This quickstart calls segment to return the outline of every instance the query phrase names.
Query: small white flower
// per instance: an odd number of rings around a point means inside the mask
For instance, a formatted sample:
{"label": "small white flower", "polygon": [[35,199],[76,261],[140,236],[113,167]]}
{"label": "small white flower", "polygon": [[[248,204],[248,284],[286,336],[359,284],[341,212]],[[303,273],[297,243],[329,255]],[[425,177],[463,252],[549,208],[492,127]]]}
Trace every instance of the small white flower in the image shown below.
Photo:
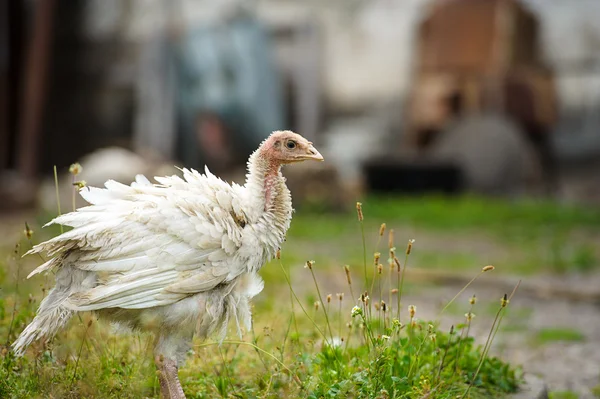
{"label": "small white flower", "polygon": [[336,347],[341,347],[343,343],[343,341],[339,336],[338,338],[337,336],[332,338],[334,339],[330,342],[327,343],[331,344],[329,345],[335,348]]}
{"label": "small white flower", "polygon": [[382,335],[381,338],[384,340],[390,340],[390,336],[386,335]]}
{"label": "small white flower", "polygon": [[362,315],[362,313],[363,313],[361,308],[357,306],[355,306],[352,308],[351,315],[352,317],[356,317],[358,315]]}

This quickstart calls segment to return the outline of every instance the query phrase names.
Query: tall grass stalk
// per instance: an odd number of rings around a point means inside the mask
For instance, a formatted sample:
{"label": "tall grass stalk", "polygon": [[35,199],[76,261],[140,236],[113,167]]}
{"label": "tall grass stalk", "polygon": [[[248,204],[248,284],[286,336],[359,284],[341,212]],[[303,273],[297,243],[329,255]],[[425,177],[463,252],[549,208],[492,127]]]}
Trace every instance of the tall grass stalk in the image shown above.
{"label": "tall grass stalk", "polygon": [[81,356],[86,339],[88,332],[88,331],[92,324],[92,319],[90,319],[87,324],[78,353],[75,364],[72,378],[71,379],[71,387],[72,387],[75,381],[78,367]]}
{"label": "tall grass stalk", "polygon": [[466,320],[466,336],[465,333],[465,327],[463,326],[461,330],[461,333],[458,339],[459,344],[457,350],[457,360],[456,358],[454,373],[458,372],[459,362],[460,358],[462,354],[462,346],[464,341],[468,338],[470,331],[473,315],[472,311],[476,302],[475,295],[470,300],[470,307],[468,313],[465,314]]}
{"label": "tall grass stalk", "polygon": [[[498,331],[503,318],[506,314],[506,310],[500,314],[500,316],[498,322],[498,324],[492,336],[491,341],[493,342]],[[520,279],[517,284],[514,288],[510,295],[509,295],[507,300],[506,305],[508,305],[512,299],[512,298],[518,289],[521,283]]]}
{"label": "tall grass stalk", "polygon": [[417,363],[417,368],[418,370],[419,356],[424,344],[427,339],[430,338],[431,334],[429,328],[427,334],[424,334],[423,338],[421,341],[416,353],[415,352],[415,357],[413,361],[411,356],[411,361],[409,369],[407,376],[407,377],[410,382],[410,379],[415,363]]}
{"label": "tall grass stalk", "polygon": [[17,306],[19,295],[20,268],[19,262],[20,248],[20,243],[16,243],[14,251],[14,259],[16,267],[15,295],[11,317],[9,328],[7,336],[6,346],[9,346],[12,333],[12,328],[13,330],[15,316],[17,312]]}
{"label": "tall grass stalk", "polygon": [[408,240],[407,248],[405,254],[404,267],[401,266],[397,258],[394,259],[398,267],[398,274],[397,283],[398,287],[397,300],[397,317],[400,321],[401,311],[401,302],[403,286],[406,268],[408,263],[408,259],[412,249],[412,244],[414,243],[414,239]]}
{"label": "tall grass stalk", "polygon": [[[290,284],[288,284],[288,286],[290,293],[291,315],[293,321],[296,334],[296,337],[299,337],[299,333],[297,321],[295,312],[295,308],[293,295],[293,291],[291,285],[291,277],[287,277],[290,278]],[[281,265],[281,252],[278,250],[276,254],[276,257],[280,262]],[[288,264],[288,276],[291,276],[290,268]]]}
{"label": "tall grass stalk", "polygon": [[503,314],[511,299],[520,285],[520,280],[513,290],[509,298],[507,294],[501,299],[501,303],[500,307],[497,312],[495,317],[487,339],[476,371],[473,376],[469,385],[461,397],[461,399],[466,397],[474,383],[477,376],[486,358],[494,338],[499,327],[502,319],[501,315]]}
{"label": "tall grass stalk", "polygon": [[346,276],[347,283],[349,287],[350,292],[352,299],[352,303],[357,303],[359,299],[359,298],[355,296],[353,289],[352,282],[349,265],[344,265],[344,269]]}
{"label": "tall grass stalk", "polygon": [[359,202],[357,202],[356,205],[358,220],[360,224],[361,230],[361,234],[363,250],[363,262],[365,283],[365,290],[367,290],[369,286],[368,281],[369,283],[367,268],[367,260],[366,241],[364,227],[364,216],[362,210],[362,204]]}
{"label": "tall grass stalk", "polygon": [[343,297],[343,293],[337,293],[339,305],[338,312],[338,334],[341,340],[342,338],[343,340],[342,327],[343,322],[342,309]]}
{"label": "tall grass stalk", "polygon": [[258,345],[258,338],[255,333],[254,329],[254,325],[253,322],[251,326],[252,344],[255,346],[254,349],[257,354],[257,356],[261,362],[267,373],[271,373],[264,359],[263,358],[262,353],[257,349]]}
{"label": "tall grass stalk", "polygon": [[440,312],[438,315],[438,319],[450,305],[476,280],[483,274],[488,271],[492,271],[496,268],[493,266],[489,265],[484,267],[483,267],[481,271],[474,277],[455,295],[445,306]]}
{"label": "tall grass stalk", "polygon": [[243,341],[230,340],[226,340],[221,342],[212,342],[195,345],[195,347],[199,348],[217,345],[222,345],[226,344],[235,345],[246,345],[261,353],[266,355],[271,358],[290,374],[299,387],[304,390],[304,385],[299,378],[296,373],[295,373],[274,355],[254,344],[249,342]]}
{"label": "tall grass stalk", "polygon": [[76,175],[74,173],[72,176],[72,209],[74,213],[76,210],[76,196],[77,188],[75,182]]}
{"label": "tall grass stalk", "polygon": [[227,384],[230,385],[233,392],[233,396],[235,397],[239,396],[236,391],[235,384],[233,383],[232,374],[229,368],[227,363],[228,363],[224,353],[223,352],[221,347],[217,347],[218,351],[222,361],[224,372],[225,370]]}
{"label": "tall grass stalk", "polygon": [[450,329],[448,340],[444,353],[440,362],[440,366],[438,370],[437,375],[434,381],[435,381],[436,384],[440,381],[441,373],[443,369],[447,355],[452,343],[452,339],[454,334],[454,325],[452,325]]}
{"label": "tall grass stalk", "polygon": [[[57,204],[58,212],[58,216],[61,216],[61,209],[60,202],[59,187],[57,169],[56,165],[55,164],[53,168],[54,176],[55,189]],[[61,223],[59,226],[61,234],[64,232],[64,229]]]}
{"label": "tall grass stalk", "polygon": [[312,266],[314,263],[314,261],[307,261],[307,265],[311,273],[316,289],[319,299],[319,300],[323,306],[322,307],[323,311],[330,334],[331,338],[331,344],[333,347],[333,342],[334,338],[331,325],[329,318],[328,312],[325,307],[325,303],[323,300],[319,287],[314,271]]}
{"label": "tall grass stalk", "polygon": [[378,239],[377,239],[375,247],[375,254],[376,260],[374,261],[373,276],[371,283],[370,290],[370,292],[374,292],[374,285],[373,285],[377,275],[378,271],[379,259],[380,255],[379,251],[379,247],[381,240],[386,228],[386,224],[382,223],[379,229]]}
{"label": "tall grass stalk", "polygon": [[326,334],[319,327],[315,321],[308,313],[292,287],[290,278],[286,272],[284,267],[281,261],[279,261],[279,263],[287,283],[289,287],[292,294],[301,308],[303,312],[305,315],[313,325],[318,332],[322,335],[325,341],[329,340],[328,339]]}
{"label": "tall grass stalk", "polygon": [[393,279],[393,271],[395,268],[395,264],[394,260],[395,256],[394,237],[394,229],[390,229],[388,233],[388,248],[389,252],[388,267],[389,271],[388,282],[388,307],[389,321],[391,326],[393,316],[392,307],[392,301]]}

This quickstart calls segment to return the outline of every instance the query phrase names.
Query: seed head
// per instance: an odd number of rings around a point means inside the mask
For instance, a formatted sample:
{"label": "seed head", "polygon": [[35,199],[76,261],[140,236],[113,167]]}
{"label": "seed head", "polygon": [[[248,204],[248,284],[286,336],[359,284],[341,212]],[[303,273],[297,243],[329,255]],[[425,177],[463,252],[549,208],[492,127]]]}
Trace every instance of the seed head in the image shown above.
{"label": "seed head", "polygon": [[394,261],[397,267],[397,272],[401,272],[401,265],[397,257],[394,256]]}
{"label": "seed head", "polygon": [[390,250],[393,249],[395,250],[394,245],[394,230],[392,229],[390,229],[388,233],[388,248],[389,246]]}
{"label": "seed head", "polygon": [[374,253],[374,263],[376,266],[379,262],[381,254],[379,252],[375,252],[377,253]]}
{"label": "seed head", "polygon": [[471,312],[469,312],[465,314],[465,317],[468,322],[470,322],[475,316],[475,314]]}
{"label": "seed head", "polygon": [[409,305],[408,308],[409,314],[411,318],[415,318],[414,317],[416,313],[416,306],[414,305]]}
{"label": "seed head", "polygon": [[477,300],[475,295],[474,295],[469,299],[469,303],[472,305],[476,304]]}
{"label": "seed head", "polygon": [[332,298],[332,294],[328,294],[326,298],[327,298],[327,302],[330,303]]}
{"label": "seed head", "polygon": [[488,265],[482,268],[482,272],[492,271],[496,268],[492,265]]}
{"label": "seed head", "polygon": [[354,306],[351,311],[351,316],[354,317],[358,316],[363,314],[363,312],[361,308],[357,306]]}
{"label": "seed head", "polygon": [[90,319],[87,324],[88,329],[92,324],[92,319]]}
{"label": "seed head", "polygon": [[344,295],[344,293],[338,293],[336,294],[338,299],[340,302],[343,301]]}
{"label": "seed head", "polygon": [[350,273],[349,265],[344,265],[344,268],[347,279],[348,284],[351,285],[352,283]]}
{"label": "seed head", "polygon": [[435,333],[431,333],[430,336],[431,341],[434,343],[437,341],[437,338]]}
{"label": "seed head", "polygon": [[501,300],[501,306],[502,308],[506,307],[509,303],[509,301],[507,295],[508,294],[504,294],[503,298]]}
{"label": "seed head", "polygon": [[382,223],[379,230],[379,235],[380,237],[383,236],[384,233],[386,228],[386,224],[384,223]]}
{"label": "seed head", "polygon": [[381,308],[383,312],[386,312],[387,310],[387,305],[382,299],[381,304]]}
{"label": "seed head", "polygon": [[25,228],[24,233],[29,240],[31,239],[33,234],[33,230],[31,230],[27,222],[25,222]]}
{"label": "seed head", "polygon": [[82,181],[77,181],[73,183],[73,187],[74,186],[78,189],[76,190],[80,190],[87,186],[87,182],[84,180],[80,180]]}
{"label": "seed head", "polygon": [[319,305],[320,305],[319,301],[315,301],[314,303],[314,307],[316,311],[317,310],[319,309]]}
{"label": "seed head", "polygon": [[315,262],[312,260],[308,260],[310,261],[306,261],[305,268],[307,268],[311,270],[312,270],[312,268]]}
{"label": "seed head", "polygon": [[375,310],[378,311],[380,310],[380,303],[376,302],[375,301],[374,306]]}
{"label": "seed head", "polygon": [[391,290],[392,295],[393,294],[397,294],[398,293],[398,289],[396,288],[395,288]]}
{"label": "seed head", "polygon": [[403,325],[398,319],[394,319],[392,322],[392,324],[396,327],[400,327],[400,329]]}
{"label": "seed head", "polygon": [[451,327],[449,333],[451,335],[453,335],[455,331],[454,330],[454,325],[451,325]]}
{"label": "seed head", "polygon": [[277,260],[281,259],[281,251],[279,248],[276,253],[276,259],[279,259]]}
{"label": "seed head", "polygon": [[70,165],[69,169],[69,173],[70,173],[75,176],[76,176],[81,173],[83,169],[81,165],[78,163],[74,163]]}
{"label": "seed head", "polygon": [[378,264],[377,267],[378,274],[380,274],[381,275],[383,270],[383,266],[382,264]]}
{"label": "seed head", "polygon": [[408,242],[408,243],[406,251],[406,255],[410,255],[412,248],[412,246],[415,241],[414,239],[410,239]]}
{"label": "seed head", "polygon": [[428,330],[427,330],[429,334],[433,333],[434,329],[434,326],[432,324],[428,324]]}
{"label": "seed head", "polygon": [[358,217],[358,221],[361,222],[364,220],[362,208],[362,203],[358,202],[356,204],[357,215]]}

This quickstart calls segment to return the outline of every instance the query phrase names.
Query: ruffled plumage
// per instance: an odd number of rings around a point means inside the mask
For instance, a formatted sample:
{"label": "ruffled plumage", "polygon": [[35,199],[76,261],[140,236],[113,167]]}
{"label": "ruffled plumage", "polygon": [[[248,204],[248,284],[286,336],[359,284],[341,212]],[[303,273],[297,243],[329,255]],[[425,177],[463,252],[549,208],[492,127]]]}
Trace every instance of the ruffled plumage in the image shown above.
{"label": "ruffled plumage", "polygon": [[[56,218],[49,223],[73,227],[70,231],[37,245],[29,253],[45,253],[51,258],[32,272],[28,277],[54,269],[57,274],[57,286],[49,295],[52,308],[41,306],[37,318],[14,344],[15,352],[21,354],[32,340],[53,335],[64,323],[55,323],[49,327],[42,323],[43,316],[58,309],[68,316],[75,311],[98,311],[112,319],[122,322],[117,315],[128,314],[125,320],[135,327],[144,328],[139,320],[146,319],[148,314],[159,315],[159,325],[169,320],[174,329],[193,319],[203,336],[220,327],[223,332],[229,318],[234,317],[237,325],[250,323],[249,300],[263,284],[256,273],[263,264],[273,257],[283,240],[291,219],[291,198],[279,169],[266,181],[265,167],[254,153],[250,160],[246,185],[228,184],[206,170],[203,175],[194,170],[182,169],[183,176],[156,177],[156,185],[140,174],[130,186],[110,180],[105,183],[105,188],[83,188],[80,194],[90,205]],[[266,203],[265,189],[275,196]]]}

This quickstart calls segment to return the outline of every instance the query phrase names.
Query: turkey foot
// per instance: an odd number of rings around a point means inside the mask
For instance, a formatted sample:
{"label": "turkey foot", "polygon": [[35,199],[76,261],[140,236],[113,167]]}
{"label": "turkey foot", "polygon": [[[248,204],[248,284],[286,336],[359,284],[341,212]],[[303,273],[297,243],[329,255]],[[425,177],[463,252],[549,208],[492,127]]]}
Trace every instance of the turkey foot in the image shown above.
{"label": "turkey foot", "polygon": [[155,361],[157,368],[161,391],[161,396],[165,399],[186,399],[178,377],[178,368],[175,360],[165,358],[161,355],[156,357]]}

